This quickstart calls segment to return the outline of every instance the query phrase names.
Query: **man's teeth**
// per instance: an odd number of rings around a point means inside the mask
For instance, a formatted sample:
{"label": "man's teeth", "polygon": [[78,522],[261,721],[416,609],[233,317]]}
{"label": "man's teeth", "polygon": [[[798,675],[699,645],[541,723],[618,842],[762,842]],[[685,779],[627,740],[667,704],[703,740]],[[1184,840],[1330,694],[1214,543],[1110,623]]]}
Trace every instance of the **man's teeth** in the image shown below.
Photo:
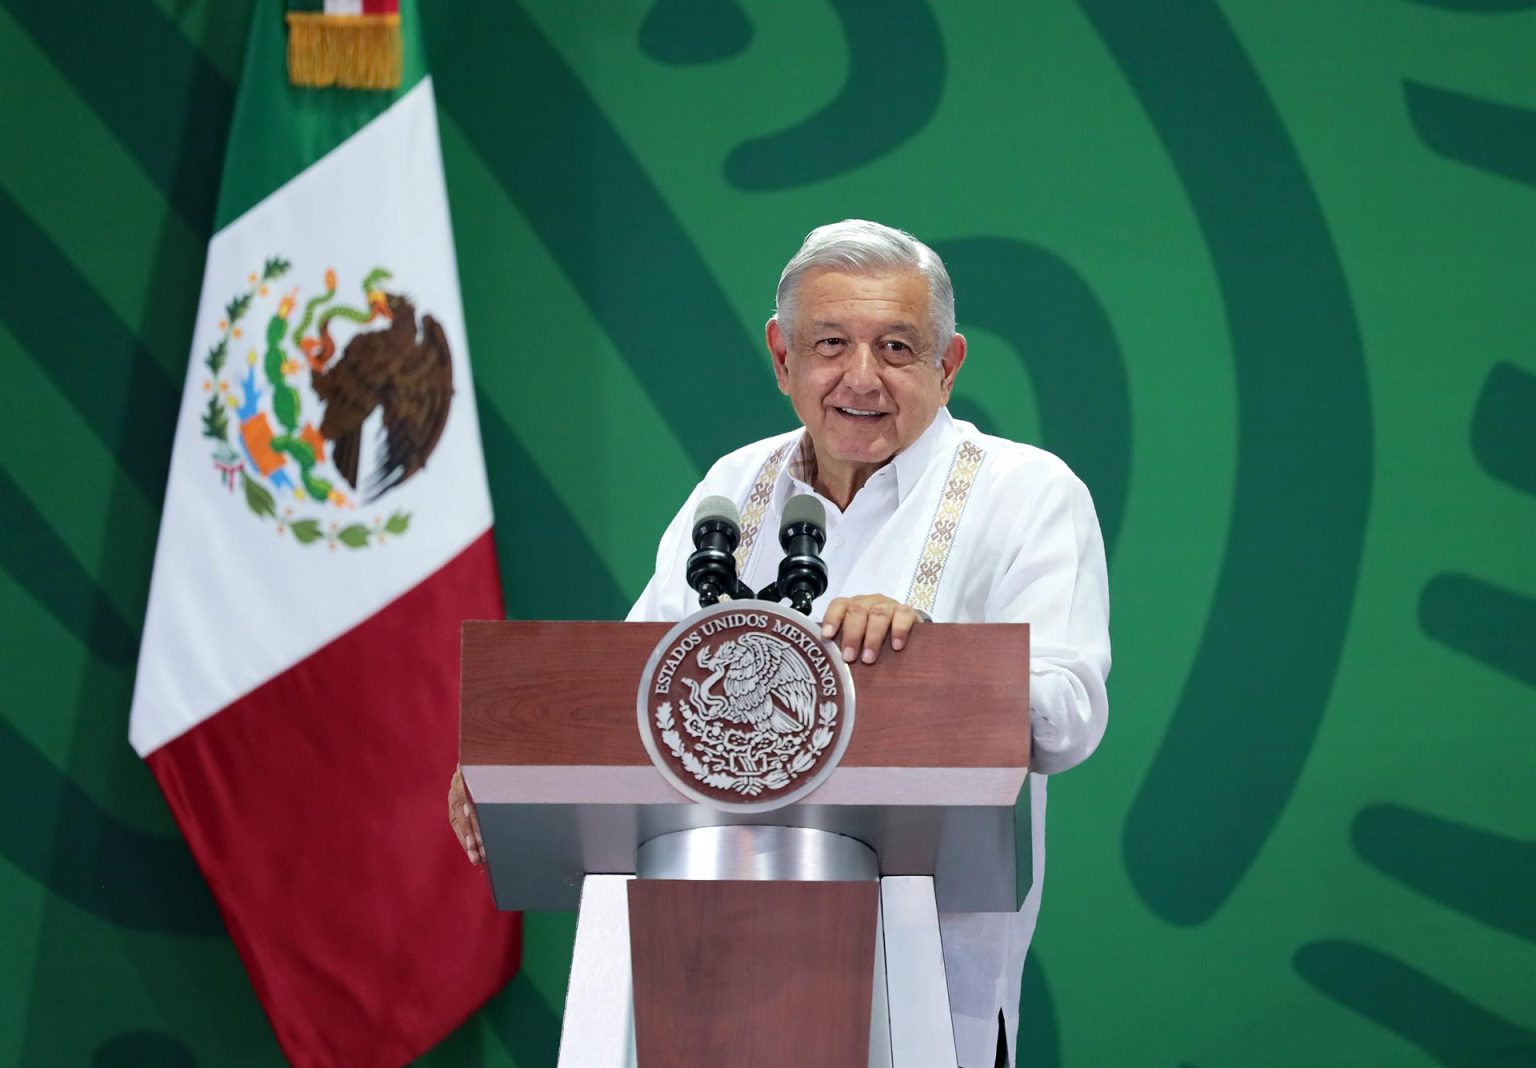
{"label": "man's teeth", "polygon": [[876,416],[884,413],[871,410],[866,410],[844,407],[840,407],[837,409],[845,414],[856,416]]}

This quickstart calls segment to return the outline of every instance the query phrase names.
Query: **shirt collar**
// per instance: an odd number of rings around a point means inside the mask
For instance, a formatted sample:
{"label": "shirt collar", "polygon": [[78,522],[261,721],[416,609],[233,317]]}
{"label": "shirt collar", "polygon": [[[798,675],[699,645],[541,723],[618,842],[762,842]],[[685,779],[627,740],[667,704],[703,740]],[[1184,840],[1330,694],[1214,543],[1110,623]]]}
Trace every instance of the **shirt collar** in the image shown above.
{"label": "shirt collar", "polygon": [[790,454],[788,462],[785,466],[785,473],[792,479],[806,486],[810,486],[815,467],[813,446],[808,432],[802,427],[798,440]]}
{"label": "shirt collar", "polygon": [[[935,452],[958,433],[947,407],[940,407],[929,426],[918,439],[894,457],[889,466],[893,470],[896,481],[898,501],[903,501],[917,485]],[[809,435],[803,428],[783,470],[783,475],[807,487],[811,485],[814,468],[813,446]]]}
{"label": "shirt collar", "polygon": [[893,458],[892,465],[895,469],[898,498],[902,502],[918,484],[935,453],[957,433],[953,420],[946,407],[940,407],[930,425],[919,438]]}

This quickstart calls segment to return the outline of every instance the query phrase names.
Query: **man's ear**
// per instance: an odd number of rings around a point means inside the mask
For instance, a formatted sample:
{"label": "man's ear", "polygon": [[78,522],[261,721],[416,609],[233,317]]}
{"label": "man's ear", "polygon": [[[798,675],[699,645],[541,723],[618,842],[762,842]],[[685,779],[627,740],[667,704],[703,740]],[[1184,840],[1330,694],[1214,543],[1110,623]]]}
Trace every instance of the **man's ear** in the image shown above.
{"label": "man's ear", "polygon": [[941,403],[947,404],[952,390],[955,378],[966,357],[967,349],[966,340],[962,334],[956,333],[941,358],[940,367],[942,375],[941,392]]}
{"label": "man's ear", "polygon": [[787,340],[775,316],[766,322],[765,333],[766,344],[772,359],[775,376],[781,393],[789,395],[789,386],[787,364],[788,349]]}

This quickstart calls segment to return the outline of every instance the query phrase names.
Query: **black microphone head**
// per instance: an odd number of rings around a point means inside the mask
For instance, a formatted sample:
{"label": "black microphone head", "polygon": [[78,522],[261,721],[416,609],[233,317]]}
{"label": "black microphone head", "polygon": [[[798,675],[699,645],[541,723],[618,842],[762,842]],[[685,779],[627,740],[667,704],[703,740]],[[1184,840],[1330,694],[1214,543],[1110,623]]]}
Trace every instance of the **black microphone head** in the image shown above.
{"label": "black microphone head", "polygon": [[693,523],[695,527],[709,520],[725,520],[731,525],[739,529],[740,525],[740,513],[734,502],[729,498],[714,494],[700,501],[695,510]]}
{"label": "black microphone head", "polygon": [[780,532],[781,547],[788,549],[789,539],[799,533],[807,533],[806,526],[814,528],[813,536],[819,544],[825,544],[826,512],[824,505],[814,495],[802,493],[792,497],[787,501],[782,514]]}
{"label": "black microphone head", "polygon": [[695,549],[688,559],[685,576],[689,586],[700,593],[701,607],[717,603],[719,596],[734,595],[739,585],[733,553],[740,541],[740,514],[733,501],[723,496],[711,496],[700,501],[695,510],[692,537]]}

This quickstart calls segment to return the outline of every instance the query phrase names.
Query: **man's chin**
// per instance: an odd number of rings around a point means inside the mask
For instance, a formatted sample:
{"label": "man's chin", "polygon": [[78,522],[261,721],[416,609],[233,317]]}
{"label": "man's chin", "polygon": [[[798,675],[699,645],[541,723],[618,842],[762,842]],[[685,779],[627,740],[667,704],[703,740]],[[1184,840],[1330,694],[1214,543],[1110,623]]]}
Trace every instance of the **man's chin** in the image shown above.
{"label": "man's chin", "polygon": [[861,466],[882,466],[894,456],[896,449],[888,442],[855,442],[833,440],[821,453],[836,462]]}

